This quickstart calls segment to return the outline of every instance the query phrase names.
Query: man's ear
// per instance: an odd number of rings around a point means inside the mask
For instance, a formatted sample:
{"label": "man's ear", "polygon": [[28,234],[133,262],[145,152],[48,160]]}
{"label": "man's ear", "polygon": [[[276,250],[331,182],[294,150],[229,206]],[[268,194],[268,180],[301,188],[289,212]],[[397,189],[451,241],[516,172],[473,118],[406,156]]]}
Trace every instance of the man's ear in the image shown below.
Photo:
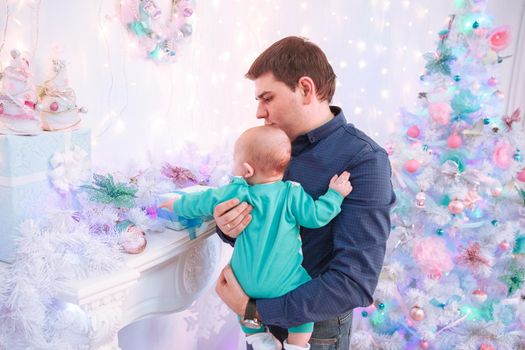
{"label": "man's ear", "polygon": [[303,103],[305,104],[309,104],[315,96],[315,85],[313,81],[310,77],[306,76],[304,76],[299,79],[298,84],[298,88],[300,93],[303,98]]}
{"label": "man's ear", "polygon": [[254,169],[249,163],[245,162],[243,163],[244,171],[243,177],[247,179],[248,178],[252,177],[254,174]]}

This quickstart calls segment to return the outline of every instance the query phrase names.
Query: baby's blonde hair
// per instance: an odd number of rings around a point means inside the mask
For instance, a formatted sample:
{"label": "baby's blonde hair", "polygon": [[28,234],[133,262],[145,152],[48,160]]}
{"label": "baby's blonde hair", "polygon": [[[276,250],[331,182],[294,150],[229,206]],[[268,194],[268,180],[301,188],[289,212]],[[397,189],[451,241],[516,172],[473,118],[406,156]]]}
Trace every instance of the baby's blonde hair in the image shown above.
{"label": "baby's blonde hair", "polygon": [[283,174],[291,159],[291,144],[290,140],[284,131],[276,127],[268,126],[260,126],[248,129],[242,133],[237,142],[236,146],[238,151],[242,152],[244,160],[249,163],[258,171],[266,175]]}

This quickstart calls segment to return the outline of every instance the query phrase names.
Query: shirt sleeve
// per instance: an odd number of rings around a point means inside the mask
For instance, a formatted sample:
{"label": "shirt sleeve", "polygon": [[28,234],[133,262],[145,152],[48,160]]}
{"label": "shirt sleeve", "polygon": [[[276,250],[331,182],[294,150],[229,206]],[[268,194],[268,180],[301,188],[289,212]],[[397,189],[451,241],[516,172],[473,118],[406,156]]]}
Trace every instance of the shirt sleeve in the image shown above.
{"label": "shirt sleeve", "polygon": [[239,185],[233,183],[228,185],[214,189],[210,189],[200,192],[184,194],[180,199],[174,202],[173,209],[177,215],[190,219],[206,217],[213,215],[213,211],[216,205],[222,202],[236,197],[240,199],[239,195],[240,189]]}
{"label": "shirt sleeve", "polygon": [[365,148],[356,157],[357,161],[352,163],[347,169],[351,174],[353,192],[343,201],[341,213],[330,223],[333,236],[333,257],[325,271],[308,282],[281,297],[257,300],[257,309],[264,323],[287,328],[308,322],[315,322],[334,318],[357,307],[367,306],[371,304],[384,259],[387,238],[390,232],[390,209],[396,199],[391,182],[391,169],[387,154],[382,150],[375,151]]}
{"label": "shirt sleeve", "polygon": [[326,194],[321,196],[315,201],[303,188],[300,184],[292,183],[292,187],[291,191],[292,195],[289,204],[291,212],[296,219],[299,225],[308,228],[317,228],[327,225],[341,210],[341,205],[344,197],[336,191],[332,189],[329,189]]}

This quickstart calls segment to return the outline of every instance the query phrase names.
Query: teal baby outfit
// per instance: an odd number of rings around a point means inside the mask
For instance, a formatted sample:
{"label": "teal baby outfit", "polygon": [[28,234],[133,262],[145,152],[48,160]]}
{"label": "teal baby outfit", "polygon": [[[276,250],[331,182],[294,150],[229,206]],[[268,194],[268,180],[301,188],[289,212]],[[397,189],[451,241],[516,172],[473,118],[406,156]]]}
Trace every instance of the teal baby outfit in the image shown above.
{"label": "teal baby outfit", "polygon": [[[312,279],[301,265],[303,259],[299,232],[301,226],[308,228],[318,228],[326,225],[338,214],[344,197],[335,190],[330,189],[316,200],[306,193],[300,184],[289,181],[280,181],[264,184],[249,185],[242,177],[235,177],[230,184],[219,188],[183,195],[180,200],[176,201],[173,208],[177,215],[190,219],[212,215],[215,206],[220,203],[235,198],[253,205],[251,222],[236,240],[230,264],[235,276],[247,295],[254,299],[278,297],[285,294]],[[295,333],[312,332],[313,322],[296,327],[290,328],[289,332]],[[244,333],[256,333],[264,330],[253,330],[243,327]]]}

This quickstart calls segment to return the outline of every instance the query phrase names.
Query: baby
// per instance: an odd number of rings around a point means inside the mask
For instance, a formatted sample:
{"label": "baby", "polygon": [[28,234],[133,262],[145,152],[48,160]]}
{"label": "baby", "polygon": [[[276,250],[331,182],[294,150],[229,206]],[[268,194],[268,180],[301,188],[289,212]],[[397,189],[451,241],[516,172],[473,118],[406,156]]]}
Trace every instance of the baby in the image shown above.
{"label": "baby", "polygon": [[[230,264],[235,276],[248,296],[253,299],[278,297],[285,294],[311,279],[302,265],[300,226],[308,228],[319,228],[329,223],[339,212],[343,199],[353,190],[349,181],[350,174],[345,171],[340,176],[334,175],[329,184],[327,192],[316,200],[306,193],[300,184],[291,181],[283,182],[283,176],[291,157],[291,143],[286,134],[280,129],[269,126],[261,126],[246,130],[237,140],[234,148],[233,171],[234,178],[230,184],[216,189],[183,195],[179,200],[172,200],[162,203],[161,207],[174,210],[177,215],[189,219],[212,215],[215,205],[233,198],[250,203],[253,207],[251,222],[236,240]],[[270,333],[265,331],[265,327],[256,320],[244,320],[241,315],[241,326],[254,350],[266,350],[281,349],[281,343]],[[309,349],[309,341],[313,328],[313,323],[307,323],[288,329],[288,337],[284,344],[284,349]]]}

